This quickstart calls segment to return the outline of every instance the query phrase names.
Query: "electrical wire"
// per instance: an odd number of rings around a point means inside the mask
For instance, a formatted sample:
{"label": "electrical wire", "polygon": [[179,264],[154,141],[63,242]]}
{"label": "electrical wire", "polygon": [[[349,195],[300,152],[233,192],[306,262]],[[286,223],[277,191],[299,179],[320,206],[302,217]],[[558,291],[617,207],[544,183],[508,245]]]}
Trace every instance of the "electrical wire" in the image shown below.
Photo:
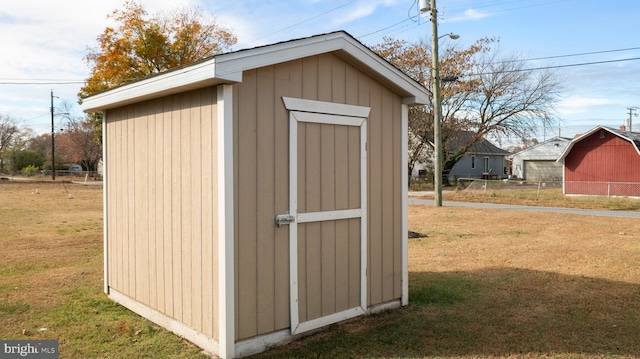
{"label": "electrical wire", "polygon": [[609,53],[628,51],[640,50],[640,47],[634,47],[630,48],[625,48],[621,49],[607,50],[588,52],[577,53],[573,54],[559,55],[550,56],[533,58],[526,58],[518,60],[512,60],[502,61],[499,63],[520,62],[529,61],[542,60],[555,59],[560,58],[573,57],[591,55]]}
{"label": "electrical wire", "polygon": [[87,81],[83,80],[67,80],[45,79],[0,79],[0,85],[70,85],[83,84]]}
{"label": "electrical wire", "polygon": [[[594,65],[621,62],[634,61],[640,60],[640,57],[629,58],[586,62],[558,65],[553,65],[503,71],[478,74],[465,74],[460,76],[473,76],[495,74],[500,73],[521,72],[573,67]],[[62,81],[42,82],[47,80],[12,79],[12,82],[7,82],[0,79],[0,85],[35,85],[72,84],[83,83],[86,81],[66,80]],[[600,51],[579,53],[575,54],[560,55],[538,58],[506,61],[500,63],[523,61],[546,59],[567,57],[616,52],[623,51],[636,50],[640,48],[627,48],[623,49],[607,50]]]}
{"label": "electrical wire", "polygon": [[315,19],[333,12],[347,6],[356,2],[358,0],[353,0],[348,2],[337,7],[331,9],[319,14],[306,19],[281,29],[268,34],[262,36],[253,40],[245,42],[245,43],[241,45],[246,45],[257,41],[271,36],[308,22]]}
{"label": "electrical wire", "polygon": [[593,65],[612,63],[620,62],[633,61],[640,60],[640,57],[633,57],[635,58],[618,59],[579,63],[559,65],[554,65],[529,68],[522,69],[504,70],[493,72],[487,72],[471,74],[462,74],[458,77],[466,77],[487,75],[491,75],[507,73],[525,72],[543,70],[573,67]]}

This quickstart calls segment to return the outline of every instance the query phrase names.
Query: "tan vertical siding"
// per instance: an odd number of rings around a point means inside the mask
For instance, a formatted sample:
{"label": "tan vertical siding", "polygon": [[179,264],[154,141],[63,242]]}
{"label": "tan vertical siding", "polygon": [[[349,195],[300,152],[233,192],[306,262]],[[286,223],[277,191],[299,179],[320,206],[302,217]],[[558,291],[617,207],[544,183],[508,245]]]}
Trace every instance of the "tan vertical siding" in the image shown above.
{"label": "tan vertical siding", "polygon": [[[217,114],[213,100],[214,96],[210,87],[200,92],[200,108],[201,127],[200,131],[201,151],[200,168],[202,181],[201,186],[201,196],[202,200],[201,217],[201,254],[202,267],[201,274],[202,327],[204,332],[213,333],[217,338],[217,326],[214,322],[214,317],[218,312],[214,308],[214,301],[217,297],[213,278],[218,278],[217,267],[213,258],[218,258],[217,251],[218,246],[214,240],[218,232],[213,219],[218,218],[217,209],[217,201],[212,199],[217,198],[218,188],[207,180],[217,178],[214,165],[216,149],[216,142],[212,140],[217,138],[216,124],[213,120]],[[211,273],[211,278],[207,277],[206,273]]]}
{"label": "tan vertical siding", "polygon": [[[236,250],[238,260],[235,261],[237,277],[236,284],[236,296],[240,310],[236,310],[237,320],[237,336],[240,338],[252,336],[257,333],[257,266],[257,236],[256,225],[257,219],[256,204],[258,199],[257,186],[259,171],[257,160],[257,117],[256,107],[257,97],[256,70],[243,73],[243,88],[245,93],[234,94],[235,104],[234,113],[240,118],[247,118],[247,121],[239,121],[237,130],[235,134],[239,139],[233,143],[237,148],[237,157],[239,162],[247,165],[237,165],[238,171],[236,178],[241,178],[241,185],[238,189],[238,195],[236,217],[239,224],[236,228],[237,245]],[[268,121],[267,113],[261,120]]]}
{"label": "tan vertical siding", "polygon": [[[307,321],[359,306],[360,279],[360,219],[353,220],[338,220],[299,224],[298,245],[301,249],[298,262],[299,304],[299,316],[301,321]],[[359,128],[347,126],[306,123],[298,123],[298,195],[303,201],[298,203],[298,213],[360,208],[360,203],[349,203],[349,192],[360,192],[360,145]],[[350,293],[356,294],[354,300],[350,300]],[[357,231],[350,231],[350,226],[354,227]],[[349,132],[356,134],[350,137]],[[352,168],[356,169],[354,174]]]}
{"label": "tan vertical siding", "polygon": [[369,85],[369,97],[371,109],[368,128],[369,132],[368,139],[368,185],[369,199],[368,218],[369,222],[368,231],[369,240],[368,265],[369,270],[368,287],[369,294],[368,299],[369,305],[382,302],[383,268],[383,229],[385,223],[382,216],[383,196],[382,177],[384,169],[382,166],[383,146],[382,118],[383,114],[382,109],[381,86],[370,80]]}
{"label": "tan vertical siding", "polygon": [[381,88],[382,104],[382,120],[380,125],[383,136],[381,140],[381,149],[382,153],[381,164],[382,169],[380,175],[381,186],[382,190],[380,194],[382,205],[380,209],[381,217],[383,220],[381,244],[382,250],[382,301],[387,301],[396,298],[393,293],[394,283],[394,265],[397,261],[394,251],[394,241],[387,240],[394,237],[394,214],[395,210],[392,204],[397,194],[393,192],[394,186],[394,178],[399,171],[394,173],[393,168],[396,154],[393,150],[394,146],[399,145],[393,143],[394,122],[393,124],[394,112],[393,95],[387,89]]}
{"label": "tan vertical siding", "polygon": [[[126,156],[125,163],[127,167],[125,169],[129,174],[123,186],[126,201],[127,223],[126,233],[128,238],[127,247],[124,248],[127,259],[126,267],[127,273],[131,272],[135,273],[136,269],[136,248],[138,244],[135,240],[135,226],[136,222],[135,213],[135,179],[130,175],[134,172],[135,160],[130,156]],[[134,122],[129,122],[128,127],[127,141],[125,144],[126,148],[135,151],[135,126]],[[136,283],[139,277],[126,274],[128,275],[127,281],[129,285],[128,289],[130,293],[136,295]],[[128,116],[135,117],[134,108],[128,108]]]}
{"label": "tan vertical siding", "polygon": [[133,123],[133,138],[132,148],[136,156],[132,162],[133,184],[132,189],[133,191],[130,198],[133,202],[133,217],[134,221],[131,225],[135,245],[135,250],[131,253],[135,276],[135,296],[138,301],[150,305],[149,296],[149,221],[149,205],[148,201],[149,195],[145,187],[148,176],[147,169],[148,161],[147,142],[148,102],[134,107],[134,114],[133,115],[136,119]]}
{"label": "tan vertical siding", "polygon": [[215,89],[208,88],[124,107],[107,112],[106,133],[106,146],[108,163],[107,183],[108,213],[111,219],[108,223],[109,272],[110,286],[128,296],[186,324],[207,335],[217,338],[218,324],[215,317],[217,312],[217,267],[214,261],[217,256],[217,209],[216,130]]}
{"label": "tan vertical siding", "polygon": [[[284,226],[280,228],[274,227],[274,284],[273,288],[274,294],[273,299],[274,323],[273,330],[288,328],[290,320],[289,291],[289,261],[286,256],[289,252],[289,243],[288,228]],[[280,159],[279,154],[288,153],[289,145],[289,121],[279,119],[288,119],[288,113],[284,106],[279,106],[276,99],[274,103],[274,214],[281,214],[289,211],[289,161]],[[275,65],[274,72],[274,92],[286,96],[295,88],[291,84],[292,76],[291,65],[287,64]]]}
{"label": "tan vertical siding", "polygon": [[[400,180],[404,167],[401,163],[400,116],[400,98],[363,73],[330,53],[245,72],[242,83],[234,86],[234,166],[235,230],[236,336],[239,340],[289,327],[288,227],[276,228],[273,223],[274,216],[288,210],[288,114],[282,102],[284,96],[373,107],[368,124],[368,198],[369,208],[368,243],[368,280],[369,304],[373,305],[400,298],[401,258],[400,247],[401,235]],[[346,230],[357,235],[360,231],[358,218],[329,224],[320,235],[320,225],[313,223],[298,226],[310,236],[334,236],[328,241],[340,246],[339,233]],[[320,269],[315,254],[322,253],[319,241],[309,240],[309,247],[301,244],[297,253],[307,259],[306,267],[319,275],[324,270],[326,275],[343,270],[342,256],[337,258],[333,269]],[[319,209],[324,205],[318,195],[320,183],[310,183],[311,188],[304,189],[306,196],[299,198],[299,206]],[[347,249],[341,247],[340,255],[348,252],[349,282],[359,281],[359,256],[351,256],[360,249],[351,243]],[[345,295],[332,293],[333,298],[324,298],[331,306],[342,307],[347,300],[350,306],[359,303],[359,291],[350,291]],[[313,297],[301,289],[300,300],[319,301],[329,294],[318,291]],[[348,159],[350,181],[358,179],[359,168],[354,168],[355,159]],[[360,193],[348,192],[347,199],[350,207],[360,203]],[[342,151],[340,143],[346,134],[336,134],[335,152]],[[358,133],[348,131],[349,145],[357,143]],[[308,125],[305,133],[311,137],[321,126]],[[339,206],[344,205],[341,194],[332,200]],[[313,318],[318,313],[301,313],[301,317]],[[304,276],[306,269],[300,268],[300,277]],[[343,167],[345,163],[335,163]]]}
{"label": "tan vertical siding", "polygon": [[[151,112],[148,123],[149,139],[147,150],[150,155],[148,159],[148,170],[150,175],[147,179],[150,194],[149,203],[149,213],[150,217],[149,226],[149,238],[154,246],[153,251],[149,253],[153,257],[150,261],[150,273],[155,274],[150,276],[151,293],[150,302],[152,307],[164,310],[164,287],[165,269],[163,264],[164,238],[162,231],[163,193],[161,190],[162,186],[162,150],[161,146],[162,142],[163,116],[159,110]],[[152,103],[151,107],[155,109],[164,109],[162,100],[157,100]]]}
{"label": "tan vertical siding", "polygon": [[408,235],[402,233],[403,223],[402,212],[403,197],[397,194],[403,193],[403,187],[402,174],[406,169],[406,164],[401,161],[402,157],[399,150],[402,146],[403,142],[408,140],[402,137],[401,123],[402,119],[402,106],[401,102],[397,100],[393,102],[393,109],[392,113],[394,126],[392,131],[393,133],[392,139],[395,156],[392,166],[390,170],[393,174],[393,191],[392,206],[393,210],[391,219],[393,223],[393,232],[395,240],[393,242],[393,253],[394,257],[393,268],[393,298],[398,298],[402,297],[403,272],[402,265],[403,261],[402,244],[402,235]]}
{"label": "tan vertical siding", "polygon": [[172,204],[174,200],[173,187],[172,168],[174,168],[173,155],[173,144],[174,140],[172,109],[172,102],[166,98],[163,102],[162,120],[163,134],[160,149],[158,153],[161,157],[162,161],[162,187],[158,187],[158,191],[162,191],[163,201],[162,219],[163,247],[163,261],[164,275],[160,278],[165,284],[165,290],[163,294],[165,305],[161,311],[171,317],[174,317],[174,307],[173,290],[175,286],[173,273],[178,270],[173,260],[173,238],[172,236],[174,229],[178,224],[171,220],[173,212]]}
{"label": "tan vertical siding", "polygon": [[[274,327],[274,302],[275,298],[274,285],[275,254],[274,249],[274,221],[272,217],[264,215],[256,218],[257,240],[257,274],[257,295],[260,299],[257,303],[257,331],[261,333],[273,331]],[[276,159],[273,155],[275,147],[275,126],[273,121],[257,121],[257,160],[260,165],[258,174],[257,189],[257,213],[273,213],[275,200],[275,165]],[[257,100],[256,107],[258,118],[262,116],[273,119],[275,114],[274,110],[275,104],[273,100],[274,78],[274,67],[257,69],[256,73],[257,79],[256,90]]]}

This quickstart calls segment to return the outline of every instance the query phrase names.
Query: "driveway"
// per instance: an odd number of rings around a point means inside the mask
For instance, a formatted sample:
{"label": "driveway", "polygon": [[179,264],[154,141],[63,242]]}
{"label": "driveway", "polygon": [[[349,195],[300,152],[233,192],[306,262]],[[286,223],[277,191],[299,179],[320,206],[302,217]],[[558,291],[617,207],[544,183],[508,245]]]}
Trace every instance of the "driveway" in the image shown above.
{"label": "driveway", "polygon": [[[611,217],[636,218],[640,218],[640,212],[603,210],[597,210],[569,208],[513,205],[503,204],[481,203],[443,201],[443,207],[465,207],[487,209],[516,210],[517,211],[543,212],[569,214],[600,216]],[[409,193],[408,204],[434,205],[434,199],[420,199],[415,197],[416,193]]]}

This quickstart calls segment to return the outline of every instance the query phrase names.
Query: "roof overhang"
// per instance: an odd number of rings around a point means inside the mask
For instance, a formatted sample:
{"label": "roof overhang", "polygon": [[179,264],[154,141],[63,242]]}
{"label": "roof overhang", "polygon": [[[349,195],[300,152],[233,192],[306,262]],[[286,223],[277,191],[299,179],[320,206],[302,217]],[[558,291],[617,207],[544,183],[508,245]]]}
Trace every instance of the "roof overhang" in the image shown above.
{"label": "roof overhang", "polygon": [[150,99],[219,84],[229,84],[241,82],[244,71],[272,65],[311,56],[332,52],[361,71],[381,82],[401,96],[403,104],[425,104],[429,100],[427,90],[420,84],[376,54],[344,31],[311,37],[217,55],[208,59],[100,93],[83,99],[83,110],[93,112],[98,112]]}

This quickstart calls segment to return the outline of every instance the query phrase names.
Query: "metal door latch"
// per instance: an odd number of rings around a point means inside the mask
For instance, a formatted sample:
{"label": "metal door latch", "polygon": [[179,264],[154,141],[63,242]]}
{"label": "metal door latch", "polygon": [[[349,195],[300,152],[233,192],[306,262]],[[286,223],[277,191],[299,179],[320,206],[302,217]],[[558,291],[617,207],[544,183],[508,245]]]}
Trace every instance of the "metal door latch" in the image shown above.
{"label": "metal door latch", "polygon": [[295,221],[295,217],[293,215],[289,214],[280,214],[275,217],[275,222],[278,227],[279,227],[283,224],[289,224]]}

